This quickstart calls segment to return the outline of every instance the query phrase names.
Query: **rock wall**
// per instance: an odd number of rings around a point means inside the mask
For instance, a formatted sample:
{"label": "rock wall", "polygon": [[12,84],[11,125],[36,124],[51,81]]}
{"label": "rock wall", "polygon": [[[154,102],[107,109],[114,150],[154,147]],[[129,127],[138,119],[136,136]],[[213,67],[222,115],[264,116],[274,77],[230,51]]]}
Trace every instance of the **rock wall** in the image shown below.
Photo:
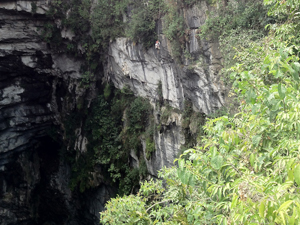
{"label": "rock wall", "polygon": [[[149,99],[155,108],[159,97],[157,92],[158,84],[161,83],[162,87],[162,95],[164,102],[173,107],[183,111],[184,109],[184,102],[188,100],[192,102],[194,110],[206,114],[212,113],[224,105],[225,88],[221,83],[218,74],[222,66],[221,63],[222,59],[217,42],[213,43],[201,39],[197,32],[205,22],[205,18],[206,12],[209,8],[205,0],[200,3],[195,5],[192,8],[182,9],[187,29],[185,48],[191,57],[189,58],[182,56],[183,65],[173,58],[171,44],[164,34],[162,28],[164,25],[161,19],[157,25],[158,37],[161,43],[159,51],[153,47],[146,51],[140,44],[137,44],[125,38],[119,38],[110,44],[109,48],[108,63],[106,67],[106,72],[107,80],[111,81],[117,88],[121,89],[126,86],[130,88],[135,94]],[[152,175],[156,175],[158,170],[164,166],[172,166],[174,159],[180,154],[180,148],[185,142],[181,126],[182,118],[177,116],[171,115],[167,128],[163,133],[157,132],[155,136],[156,148],[157,150],[149,162],[145,157],[149,171]]]}
{"label": "rock wall", "polygon": [[[60,136],[62,140],[64,136],[63,120],[85,100],[87,107],[97,94],[96,82],[92,82],[87,90],[82,86],[80,69],[83,59],[66,53],[59,49],[54,49],[40,39],[40,34],[48,20],[45,14],[49,8],[50,0],[28,1],[19,1],[8,0],[0,2],[0,169],[0,224],[98,224],[99,212],[104,209],[104,203],[114,194],[115,189],[105,183],[101,183],[95,188],[84,193],[69,190],[71,168],[60,155],[61,144],[49,138],[50,128],[54,125],[61,131]],[[209,114],[223,105],[224,89],[217,75],[221,67],[222,58],[218,50],[218,44],[199,39],[197,31],[205,21],[206,11],[208,7],[205,0],[191,8],[181,9],[181,13],[184,17],[187,29],[185,45],[190,57],[182,56],[183,65],[172,58],[171,44],[163,33],[163,20],[157,24],[158,37],[161,43],[160,51],[153,47],[146,51],[142,45],[134,43],[126,38],[120,38],[110,43],[107,60],[101,73],[119,89],[128,86],[136,95],[148,98],[153,105],[156,124],[161,124],[163,129],[156,130],[154,137],[156,149],[149,160],[146,157],[144,140],[144,157],[149,173],[157,177],[157,171],[164,166],[171,166],[185,142],[182,125],[182,113],[173,111],[163,123],[160,119],[164,107],[168,105],[183,112],[185,100],[191,101],[195,111]],[[80,129],[81,121],[78,121],[76,146],[80,152],[85,152],[88,141]],[[64,29],[61,33],[64,42],[75,35]],[[133,151],[131,152],[133,165],[138,166],[139,160]],[[165,106],[159,108],[157,103],[162,97]],[[159,96],[157,89],[160,82],[163,96]],[[96,75],[96,81],[101,79]]]}
{"label": "rock wall", "polygon": [[69,55],[53,52],[46,43],[42,41],[39,32],[43,29],[46,19],[43,15],[46,1],[37,2],[38,6],[37,11],[42,13],[33,15],[30,13],[31,9],[31,1],[14,1],[10,2],[0,3],[0,22],[1,26],[0,43],[0,69],[1,73],[0,110],[1,131],[0,142],[0,165],[2,160],[7,160],[6,154],[11,154],[15,151],[20,151],[30,148],[34,143],[34,138],[44,136],[47,127],[54,123],[61,124],[61,116],[75,107],[77,99],[87,94],[85,90],[80,87],[80,83],[77,79],[81,77],[79,72],[81,61]]}
{"label": "rock wall", "polygon": [[[95,84],[91,84],[89,89],[84,89],[80,83],[81,74],[79,72],[82,60],[71,55],[53,49],[42,40],[40,34],[48,20],[45,16],[49,1],[0,1],[0,8],[0,141],[0,224],[6,225],[11,224],[99,224],[99,211],[103,211],[104,203],[113,195],[114,190],[104,183],[93,190],[82,194],[76,191],[71,191],[69,185],[71,169],[59,154],[59,150],[62,146],[48,138],[49,132],[54,124],[59,131],[63,121],[82,99],[89,103],[96,95]],[[34,3],[37,10],[33,13]]]}

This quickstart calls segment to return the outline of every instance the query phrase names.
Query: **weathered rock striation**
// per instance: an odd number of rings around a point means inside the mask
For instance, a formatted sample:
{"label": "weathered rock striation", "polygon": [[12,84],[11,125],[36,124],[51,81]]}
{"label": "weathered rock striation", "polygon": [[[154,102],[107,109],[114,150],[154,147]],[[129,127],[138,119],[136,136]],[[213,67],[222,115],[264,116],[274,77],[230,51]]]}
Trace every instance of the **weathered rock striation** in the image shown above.
{"label": "weathered rock striation", "polygon": [[[125,38],[119,38],[109,46],[109,51],[108,62],[105,73],[107,78],[119,89],[125,86],[129,87],[137,95],[148,98],[152,102],[154,107],[159,98],[157,91],[158,85],[160,82],[162,90],[162,96],[165,102],[171,106],[178,109],[183,110],[185,101],[191,101],[193,105],[194,110],[200,112],[207,114],[211,113],[223,106],[224,102],[225,88],[219,80],[218,73],[222,67],[222,57],[218,48],[218,42],[213,43],[200,39],[197,33],[198,29],[204,24],[206,12],[208,9],[207,3],[204,1],[194,7],[182,10],[186,21],[188,33],[186,36],[187,40],[186,47],[193,60],[183,57],[186,65],[181,65],[173,59],[172,54],[171,44],[165,36],[162,31],[163,24],[159,23],[157,27],[161,44],[160,49],[150,48],[147,52],[142,46],[131,41]],[[168,167],[172,165],[174,160],[178,155],[181,147],[185,141],[182,132],[181,124],[182,118],[173,115],[168,123],[168,128],[162,133],[158,132],[155,136],[156,148],[157,150],[149,161],[145,158],[149,171],[152,175],[156,175],[158,170],[164,166]]]}
{"label": "weathered rock striation", "polygon": [[[59,154],[60,144],[49,137],[52,125],[58,127],[60,139],[65,139],[63,121],[84,100],[88,104],[97,96],[96,82],[91,82],[88,89],[81,85],[82,76],[80,70],[83,60],[57,49],[53,49],[40,38],[40,34],[48,20],[45,14],[49,8],[50,0],[28,1],[19,1],[8,0],[0,2],[0,218],[1,224],[98,224],[99,212],[103,210],[105,202],[114,194],[114,189],[105,183],[101,183],[95,188],[82,193],[70,190],[69,185],[71,169]],[[104,64],[104,71],[100,71],[95,80],[100,80],[100,73],[117,88],[129,87],[135,94],[149,99],[154,108],[155,119],[158,125],[161,111],[156,104],[161,97],[165,104],[182,111],[186,100],[191,102],[195,111],[208,114],[224,105],[224,88],[221,84],[217,75],[221,67],[222,58],[218,48],[218,43],[211,43],[200,39],[196,33],[205,21],[205,12],[209,8],[204,0],[191,8],[182,10],[188,30],[185,43],[190,57],[183,57],[183,65],[172,58],[171,44],[162,32],[163,22],[157,24],[158,37],[161,42],[160,51],[153,47],[146,51],[142,45],[134,43],[126,38],[120,38],[110,43],[107,60]],[[144,151],[141,155],[145,160],[149,173],[154,176],[164,166],[171,166],[185,140],[182,130],[182,114],[173,111],[163,123],[164,129],[157,130],[154,136],[156,150],[149,159],[146,158],[145,141],[143,141]],[[77,139],[74,146],[68,148],[76,148],[81,152],[85,152],[88,141],[81,129],[81,121],[78,121],[78,128],[74,133]],[[65,41],[74,36],[64,29],[61,34]],[[132,165],[138,166],[140,160],[132,151]],[[161,84],[162,96],[158,96],[157,88]]]}
{"label": "weathered rock striation", "polygon": [[[1,12],[0,17],[1,24],[0,47],[1,97],[0,104],[1,109],[0,164],[1,166],[1,160],[7,160],[7,157],[1,157],[16,151],[20,151],[30,148],[34,143],[34,139],[44,136],[48,126],[54,123],[61,124],[61,114],[75,107],[77,98],[85,94],[85,90],[79,87],[80,83],[77,79],[80,78],[80,61],[69,55],[53,52],[46,43],[41,40],[39,33],[43,28],[45,22],[44,11],[39,6],[37,12],[41,11],[41,14],[30,15],[31,6],[30,1],[11,2],[0,3],[0,8]],[[69,93],[72,98],[67,101],[64,99]],[[40,4],[45,7],[42,0]]]}
{"label": "weathered rock striation", "polygon": [[[0,7],[0,139],[0,224],[63,224],[89,224],[98,223],[99,211],[103,210],[104,204],[111,195],[110,189],[103,184],[89,194],[74,196],[75,192],[71,192],[69,187],[70,173],[70,167],[62,161],[58,151],[61,147],[47,136],[52,125],[62,126],[62,120],[74,109],[80,98],[92,99],[96,92],[92,84],[87,91],[80,86],[80,71],[81,60],[70,55],[53,50],[40,38],[40,34],[47,20],[44,15],[48,8],[48,1],[1,1]],[[32,3],[36,4],[36,13],[32,13]]]}

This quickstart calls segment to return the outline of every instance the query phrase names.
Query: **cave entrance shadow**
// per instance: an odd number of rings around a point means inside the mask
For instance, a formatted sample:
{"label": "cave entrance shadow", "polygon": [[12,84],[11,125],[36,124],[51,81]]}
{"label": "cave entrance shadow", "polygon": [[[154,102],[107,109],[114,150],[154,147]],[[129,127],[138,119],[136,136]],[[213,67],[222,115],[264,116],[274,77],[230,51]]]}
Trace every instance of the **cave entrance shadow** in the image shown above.
{"label": "cave entrance shadow", "polygon": [[40,170],[40,181],[33,191],[31,200],[33,205],[34,213],[35,220],[36,224],[43,225],[55,225],[64,224],[68,219],[69,215],[69,211],[67,206],[64,200],[65,198],[64,194],[60,192],[58,187],[55,186],[52,181],[52,177],[59,171],[60,163],[60,149],[62,148],[62,144],[56,141],[50,136],[46,136],[38,139],[39,143],[36,149],[39,158]]}

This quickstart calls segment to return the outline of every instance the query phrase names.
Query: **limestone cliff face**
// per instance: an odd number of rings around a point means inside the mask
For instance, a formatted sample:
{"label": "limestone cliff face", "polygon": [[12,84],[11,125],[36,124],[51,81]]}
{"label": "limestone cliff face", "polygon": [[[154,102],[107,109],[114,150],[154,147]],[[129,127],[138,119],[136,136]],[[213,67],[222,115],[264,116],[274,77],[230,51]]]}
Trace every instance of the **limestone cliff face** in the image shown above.
{"label": "limestone cliff face", "polygon": [[[218,43],[213,43],[200,39],[197,31],[205,23],[205,17],[208,7],[207,2],[204,1],[190,8],[182,10],[187,27],[185,47],[188,52],[189,58],[183,56],[184,66],[173,59],[172,54],[171,44],[162,32],[163,21],[159,21],[157,28],[159,34],[158,37],[161,43],[160,49],[150,48],[147,52],[142,46],[131,41],[125,38],[119,38],[114,42],[110,44],[109,50],[108,63],[106,67],[106,72],[107,80],[111,80],[116,87],[120,89],[127,85],[137,95],[148,98],[152,102],[154,107],[159,99],[157,91],[158,84],[161,83],[163,101],[173,107],[184,111],[184,101],[191,101],[193,105],[194,110],[206,114],[211,113],[223,106],[224,102],[225,88],[221,83],[217,75],[221,68],[221,63],[222,57],[218,48]],[[163,132],[157,132],[155,136],[156,148],[157,150],[149,161],[145,158],[149,170],[151,174],[156,175],[158,170],[164,166],[171,166],[174,160],[178,155],[181,147],[185,142],[181,125],[182,117],[176,114],[169,117],[167,129]]]}
{"label": "limestone cliff face", "polygon": [[[87,90],[81,87],[79,78],[81,77],[79,72],[81,60],[69,55],[52,50],[46,43],[42,41],[39,34],[47,21],[44,15],[48,8],[48,1],[0,1],[0,8],[0,220],[0,224],[43,224],[47,222],[55,224],[98,224],[99,211],[103,210],[104,204],[111,194],[104,183],[87,195],[74,196],[69,187],[70,167],[61,160],[59,153],[60,146],[46,137],[52,125],[62,126],[62,120],[74,109],[80,98],[84,98],[88,101],[96,94],[92,84],[91,88]],[[32,2],[37,5],[36,14],[32,14]]]}
{"label": "limestone cliff face", "polygon": [[[1,224],[98,224],[99,212],[104,209],[104,203],[114,194],[114,189],[107,184],[100,182],[95,189],[82,193],[72,192],[69,187],[71,168],[60,156],[60,145],[49,138],[50,127],[56,125],[60,131],[61,139],[65,138],[64,133],[63,121],[84,99],[88,108],[90,102],[97,96],[96,82],[91,82],[87,90],[80,83],[82,77],[80,70],[83,59],[77,58],[58,49],[53,49],[40,39],[40,33],[48,20],[45,15],[49,7],[50,0],[28,1],[19,1],[7,0],[0,2],[0,218]],[[107,61],[103,63],[105,70],[98,72],[120,89],[127,85],[136,95],[148,98],[154,107],[154,115],[157,126],[160,122],[164,128],[156,131],[154,138],[156,150],[149,159],[146,158],[145,143],[142,139],[144,147],[144,157],[150,175],[156,176],[158,170],[164,166],[171,166],[178,155],[181,147],[185,142],[182,125],[182,113],[172,112],[164,122],[159,121],[163,108],[158,108],[157,103],[161,97],[166,104],[183,111],[185,100],[191,101],[195,111],[207,114],[223,106],[224,88],[220,83],[217,74],[221,67],[221,56],[218,50],[218,44],[205,41],[198,38],[197,31],[205,21],[205,11],[209,8],[204,1],[188,9],[182,9],[188,31],[185,44],[191,58],[182,56],[183,64],[175,61],[172,56],[171,44],[162,32],[163,22],[159,21],[157,28],[162,47],[158,51],[153,47],[146,51],[141,45],[136,44],[125,38],[120,38],[110,43]],[[68,148],[78,148],[81,153],[85,151],[88,141],[81,131],[81,121],[78,122],[75,145]],[[133,166],[138,166],[140,159],[132,152]],[[61,34],[65,41],[72,36],[64,30]],[[158,96],[157,87],[161,82],[162,96]],[[96,74],[96,80],[100,80],[100,76]]]}
{"label": "limestone cliff face", "polygon": [[[60,124],[62,114],[74,108],[78,98],[86,94],[86,90],[80,87],[80,83],[77,79],[81,76],[79,72],[81,62],[74,57],[61,53],[53,52],[46,43],[41,40],[39,33],[43,28],[46,19],[43,15],[47,6],[46,1],[37,2],[38,6],[37,11],[42,13],[40,14],[31,15],[31,1],[9,1],[4,3],[0,3],[0,19],[1,23],[0,48],[1,94],[0,101],[1,113],[0,160],[7,160],[6,154],[10,154],[14,151],[20,151],[28,148],[34,144],[34,139],[44,136],[46,129],[53,123]],[[65,99],[67,96],[72,98]]]}

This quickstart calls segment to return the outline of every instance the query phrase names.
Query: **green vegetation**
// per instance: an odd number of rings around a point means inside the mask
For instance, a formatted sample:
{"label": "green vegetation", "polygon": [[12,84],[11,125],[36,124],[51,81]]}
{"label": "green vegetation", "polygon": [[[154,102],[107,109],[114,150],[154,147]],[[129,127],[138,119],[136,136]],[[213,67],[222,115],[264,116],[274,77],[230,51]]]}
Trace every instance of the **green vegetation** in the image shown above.
{"label": "green vegetation", "polygon": [[219,7],[214,11],[210,12],[207,19],[205,24],[201,28],[201,36],[204,38],[214,39],[218,39],[222,35],[229,31],[234,29],[241,28],[247,30],[256,30],[262,32],[264,28],[268,23],[272,22],[272,18],[267,16],[267,12],[268,8],[263,4],[261,0],[254,0],[252,1],[230,1],[226,7]]}
{"label": "green vegetation", "polygon": [[[299,156],[300,136],[300,86],[299,39],[298,35],[300,6],[299,0],[265,0],[264,4],[269,8],[268,15],[275,18],[276,23],[269,26],[270,30],[268,35],[251,41],[249,45],[242,49],[234,50],[238,62],[226,70],[231,72],[233,90],[237,95],[240,102],[240,111],[231,117],[225,116],[207,120],[204,127],[205,135],[199,147],[185,151],[181,157],[177,159],[178,167],[163,169],[159,175],[160,179],[155,181],[151,180],[143,183],[138,194],[111,199],[106,206],[107,210],[101,214],[101,223],[106,224],[244,224],[287,224],[291,225],[300,224],[300,160]],[[231,33],[238,28],[234,27]]]}
{"label": "green vegetation", "polygon": [[31,10],[33,16],[37,11],[37,6],[35,2],[32,2],[31,5]]}
{"label": "green vegetation", "polygon": [[[78,185],[79,190],[82,192],[86,189],[91,187],[89,180],[91,179],[90,175],[90,171],[93,171],[94,164],[93,161],[93,155],[91,151],[88,151],[88,154],[81,155],[83,156],[78,158],[79,154],[80,154],[76,148],[76,151],[72,150],[67,150],[66,148],[62,148],[60,151],[61,156],[71,165],[72,173],[70,185],[71,189],[75,189]],[[78,122],[85,116],[82,111],[76,112],[72,112],[64,122],[65,132],[65,139],[66,141],[65,146],[75,146],[76,140],[76,129],[78,129]]]}
{"label": "green vegetation", "polygon": [[[135,43],[142,43],[146,50],[152,47],[158,38],[157,30],[157,20],[163,19],[163,32],[171,43],[173,58],[180,62],[185,48],[185,43],[187,36],[182,10],[183,7],[189,7],[200,1],[198,0],[183,0],[185,1],[173,0],[168,1],[160,0],[145,0],[141,1],[131,0],[98,0],[95,5],[91,0],[73,0],[67,1],[55,0],[51,2],[51,7],[47,15],[50,20],[59,19],[61,23],[57,24],[52,23],[53,28],[45,27],[42,33],[42,38],[52,45],[57,45],[56,50],[64,49],[73,54],[86,59],[86,64],[83,69],[83,73],[87,71],[92,73],[95,71],[90,68],[96,58],[104,56],[99,52],[106,53],[109,42],[118,37],[126,37],[130,39]],[[54,39],[58,34],[60,37],[60,30],[65,28],[74,32],[74,36],[72,41],[60,40],[55,42]]]}
{"label": "green vegetation", "polygon": [[152,47],[157,39],[157,35],[155,29],[156,23],[160,16],[160,13],[163,13],[164,9],[162,0],[151,0],[149,1],[131,1],[132,7],[133,7],[132,14],[125,33],[126,36],[135,42],[139,42],[143,44],[146,49]]}
{"label": "green vegetation", "polygon": [[201,140],[201,136],[203,135],[203,124],[204,126],[206,116],[202,113],[196,112],[193,109],[192,102],[188,100],[187,99],[184,103],[184,110],[182,115],[183,119],[182,122],[183,133],[185,137],[185,144],[181,147],[185,150],[189,148],[195,147],[200,140]]}
{"label": "green vegetation", "polygon": [[[269,6],[263,4],[263,0],[255,0],[251,1],[229,1],[226,7],[219,0],[218,2],[221,6],[210,12],[205,24],[199,29],[200,37],[212,41],[219,41],[220,45],[220,49],[223,56],[223,64],[224,68],[228,68],[238,63],[243,63],[248,65],[252,65],[257,61],[262,59],[255,57],[248,57],[240,58],[237,54],[237,52],[243,52],[247,49],[252,49],[257,47],[259,42],[269,32],[264,27],[270,23],[274,23],[279,20],[277,18],[267,14]],[[229,72],[224,69],[222,72],[222,79],[225,84],[230,84]],[[246,63],[243,61],[249,61]]]}
{"label": "green vegetation", "polygon": [[94,75],[89,71],[87,71],[83,73],[82,76],[81,85],[86,88],[87,88],[89,87],[91,82],[92,82],[93,78]]}
{"label": "green vegetation", "polygon": [[[128,125],[126,130],[124,130],[123,134],[123,138],[125,138],[126,144],[126,148],[130,149],[134,149],[135,153],[137,154],[142,151],[141,139],[144,134],[145,134],[146,128],[146,127],[150,126],[150,121],[149,117],[152,116],[151,112],[152,108],[149,102],[146,100],[140,97],[139,97],[132,101],[128,110],[126,113]],[[149,135],[147,139],[151,138],[153,143],[153,138]]]}
{"label": "green vegetation", "polygon": [[41,33],[43,40],[48,43],[52,43],[51,45],[53,49],[57,50],[61,47],[62,43],[62,39],[60,31],[60,29],[58,29],[56,25],[51,22],[47,22],[46,24],[45,22],[44,28]]}
{"label": "green vegetation", "polygon": [[[65,123],[65,134],[66,146],[74,146],[79,136],[75,133],[81,127],[81,134],[87,138],[88,142],[86,152],[81,152],[77,149],[62,150],[64,158],[71,164],[72,172],[71,183],[70,185],[72,189],[78,188],[81,192],[98,184],[97,179],[109,181],[114,183],[120,187],[118,191],[119,195],[132,193],[133,187],[138,187],[140,178],[147,176],[147,168],[143,158],[139,156],[142,151],[142,139],[146,144],[146,157],[150,158],[155,149],[153,138],[154,133],[152,117],[152,107],[148,100],[139,97],[135,97],[129,89],[117,90],[107,84],[104,89],[103,95],[100,95],[97,100],[92,103],[92,109],[87,112],[83,106],[75,112],[69,115]],[[129,161],[129,154],[133,150],[140,159],[140,168],[131,168]],[[79,125],[78,121],[84,121],[84,125]],[[98,178],[92,175],[98,173]]]}
{"label": "green vegetation", "polygon": [[[48,17],[51,19],[60,19],[61,21],[60,27],[72,30],[76,36],[72,39],[72,44],[79,44],[84,48],[85,54],[91,58],[99,50],[105,51],[110,40],[113,40],[117,37],[126,36],[137,42],[142,42],[146,48],[152,46],[156,38],[155,27],[155,22],[158,18],[159,9],[161,0],[151,0],[144,4],[139,1],[129,0],[122,1],[116,0],[100,0],[92,7],[92,0],[78,0],[64,1],[56,0],[51,2],[51,7],[48,13]],[[131,18],[125,18],[129,7],[133,9]],[[80,54],[74,46],[71,50],[75,53]],[[91,35],[88,33],[91,29]]]}
{"label": "green vegetation", "polygon": [[153,140],[153,137],[148,137],[146,140],[146,156],[147,160],[149,160],[152,154],[155,150],[155,144]]}
{"label": "green vegetation", "polygon": [[109,40],[113,40],[117,37],[121,36],[124,32],[125,27],[123,21],[123,15],[125,14],[127,7],[130,3],[130,0],[120,1],[122,0],[98,0],[96,6],[92,12],[90,16],[90,20],[92,29],[92,33],[93,41],[98,45],[105,47],[108,45]]}
{"label": "green vegetation", "polygon": [[102,91],[104,92],[103,95],[106,101],[107,100],[108,100],[112,93],[112,86],[111,85],[107,83],[105,86],[104,90]]}
{"label": "green vegetation", "polygon": [[166,124],[172,113],[175,109],[168,104],[167,103],[164,107],[164,108],[161,109],[161,115],[160,119],[161,123]]}

